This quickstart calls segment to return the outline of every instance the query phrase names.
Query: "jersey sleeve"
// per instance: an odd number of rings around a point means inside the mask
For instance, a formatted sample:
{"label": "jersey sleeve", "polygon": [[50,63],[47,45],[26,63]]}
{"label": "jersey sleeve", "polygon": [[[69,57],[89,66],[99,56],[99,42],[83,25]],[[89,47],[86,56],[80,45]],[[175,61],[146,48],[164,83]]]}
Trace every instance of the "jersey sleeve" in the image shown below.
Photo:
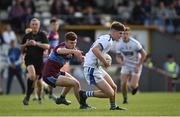
{"label": "jersey sleeve", "polygon": [[142,48],[142,46],[138,41],[136,45],[136,50],[139,52]]}
{"label": "jersey sleeve", "polygon": [[41,31],[42,39],[42,43],[44,43],[48,44],[48,39],[46,35],[42,32]]}
{"label": "jersey sleeve", "polygon": [[27,38],[25,34],[24,37],[22,39],[21,44],[25,44],[27,40]]}
{"label": "jersey sleeve", "polygon": [[109,46],[109,41],[107,39],[103,38],[101,38],[97,43],[101,46],[102,50],[103,50]]}

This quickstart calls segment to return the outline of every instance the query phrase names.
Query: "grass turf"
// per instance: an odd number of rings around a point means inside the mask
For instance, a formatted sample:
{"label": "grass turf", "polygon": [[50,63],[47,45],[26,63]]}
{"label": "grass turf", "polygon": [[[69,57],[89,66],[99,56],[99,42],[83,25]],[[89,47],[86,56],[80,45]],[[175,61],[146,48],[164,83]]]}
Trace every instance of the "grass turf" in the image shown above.
{"label": "grass turf", "polygon": [[0,96],[0,116],[122,116],[120,115],[127,116],[165,116],[163,115],[170,116],[180,116],[180,93],[167,93],[163,92],[165,93],[140,93],[134,96],[133,97],[130,93],[129,96],[129,104],[124,105],[123,103],[122,105],[122,98],[121,94],[117,94],[116,96],[117,104],[123,107],[125,107],[129,109],[125,111],[110,111],[109,108],[109,100],[107,99],[89,98],[87,102],[91,105],[97,108],[95,109],[97,110],[81,110],[79,109],[79,105],[76,100],[73,94],[68,94],[67,98],[72,101],[72,104],[68,106],[62,105],[56,105],[53,101],[48,99],[48,97],[45,97],[45,99],[42,104],[39,104],[35,101],[30,100],[30,105],[26,106],[25,107],[22,103],[23,96],[21,95],[10,95],[8,96],[4,95]]}

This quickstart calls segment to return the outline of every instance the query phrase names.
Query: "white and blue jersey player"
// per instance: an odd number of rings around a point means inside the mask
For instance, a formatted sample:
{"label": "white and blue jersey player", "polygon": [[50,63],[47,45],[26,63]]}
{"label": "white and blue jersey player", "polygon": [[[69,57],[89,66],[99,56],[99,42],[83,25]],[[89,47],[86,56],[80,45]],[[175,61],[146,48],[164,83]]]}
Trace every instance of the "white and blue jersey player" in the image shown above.
{"label": "white and blue jersey player", "polygon": [[125,110],[125,109],[120,107],[115,104],[115,93],[117,88],[115,84],[109,74],[102,68],[98,66],[98,59],[103,63],[105,67],[109,67],[110,66],[110,62],[103,57],[103,54],[108,52],[111,48],[112,46],[112,42],[115,41],[119,40],[124,32],[124,25],[118,22],[113,22],[110,29],[109,33],[105,35],[100,36],[94,43],[88,52],[87,54],[86,52],[84,63],[84,72],[85,78],[87,81],[89,85],[94,85],[99,89],[95,91],[82,91],[80,94],[80,96],[84,96],[85,100],[86,99],[89,97],[108,98],[110,99],[110,109],[113,110]]}
{"label": "white and blue jersey player", "polygon": [[128,81],[130,80],[131,90],[132,88],[132,94],[135,95],[138,89],[138,84],[142,69],[142,65],[146,56],[146,53],[141,44],[135,39],[131,37],[130,36],[130,28],[126,26],[123,39],[119,41],[116,45],[116,52],[117,54],[116,59],[119,64],[121,64],[122,68],[121,69],[121,87],[124,100],[123,103],[128,103],[127,94],[128,87],[127,86]]}

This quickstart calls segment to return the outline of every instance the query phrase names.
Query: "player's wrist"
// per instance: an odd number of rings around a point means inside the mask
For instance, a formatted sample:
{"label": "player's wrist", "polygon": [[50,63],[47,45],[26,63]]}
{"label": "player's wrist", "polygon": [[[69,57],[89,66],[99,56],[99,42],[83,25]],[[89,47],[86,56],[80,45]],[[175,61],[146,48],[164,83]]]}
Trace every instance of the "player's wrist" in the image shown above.
{"label": "player's wrist", "polygon": [[37,41],[35,45],[38,46],[41,44],[38,42]]}

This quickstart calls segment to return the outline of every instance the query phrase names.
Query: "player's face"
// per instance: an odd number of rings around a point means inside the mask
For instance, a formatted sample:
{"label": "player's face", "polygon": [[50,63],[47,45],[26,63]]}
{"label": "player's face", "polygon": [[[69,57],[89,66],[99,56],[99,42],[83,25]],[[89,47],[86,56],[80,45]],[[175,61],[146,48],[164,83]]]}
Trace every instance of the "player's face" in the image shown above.
{"label": "player's face", "polygon": [[64,41],[66,42],[66,46],[70,49],[75,49],[76,48],[77,40],[73,41],[67,40],[68,41]]}
{"label": "player's face", "polygon": [[121,39],[122,35],[123,37],[124,31],[114,31],[113,35],[113,39],[117,41],[120,39]]}
{"label": "player's face", "polygon": [[130,32],[129,31],[125,31],[124,34],[124,38],[125,40],[129,39]]}
{"label": "player's face", "polygon": [[35,33],[39,31],[40,26],[40,22],[36,20],[33,20],[32,22],[31,20],[30,27],[32,30],[32,32],[36,32]]}
{"label": "player's face", "polygon": [[51,26],[53,31],[57,31],[59,28],[59,23],[57,22],[53,22],[55,23],[51,23]]}

